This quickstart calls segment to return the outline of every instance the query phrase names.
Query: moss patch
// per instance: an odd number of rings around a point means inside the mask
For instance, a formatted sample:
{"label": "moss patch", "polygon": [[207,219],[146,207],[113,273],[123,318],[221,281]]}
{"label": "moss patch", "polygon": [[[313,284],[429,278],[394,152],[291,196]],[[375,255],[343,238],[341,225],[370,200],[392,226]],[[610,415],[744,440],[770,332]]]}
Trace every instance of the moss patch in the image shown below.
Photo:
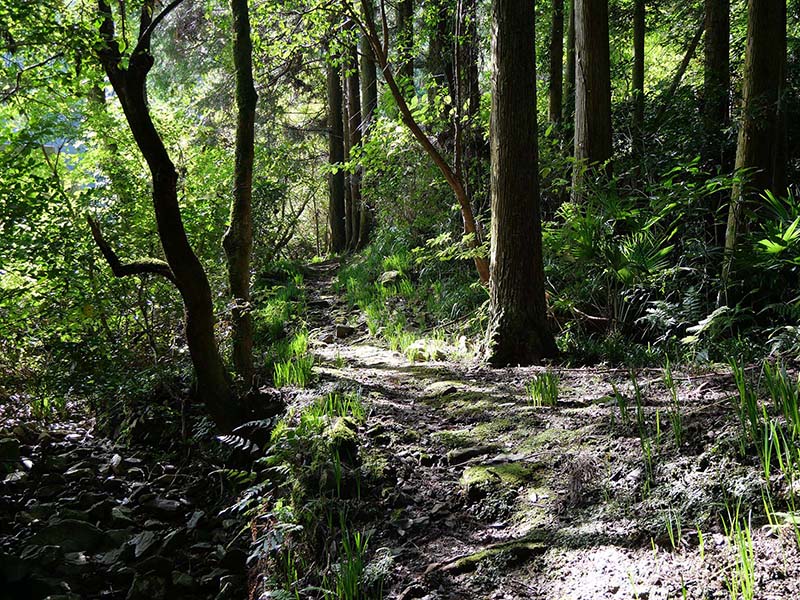
{"label": "moss patch", "polygon": [[531,479],[535,471],[535,466],[524,463],[506,463],[497,465],[481,465],[469,467],[464,471],[460,480],[460,484],[468,489],[472,487],[495,483],[509,486],[522,484]]}

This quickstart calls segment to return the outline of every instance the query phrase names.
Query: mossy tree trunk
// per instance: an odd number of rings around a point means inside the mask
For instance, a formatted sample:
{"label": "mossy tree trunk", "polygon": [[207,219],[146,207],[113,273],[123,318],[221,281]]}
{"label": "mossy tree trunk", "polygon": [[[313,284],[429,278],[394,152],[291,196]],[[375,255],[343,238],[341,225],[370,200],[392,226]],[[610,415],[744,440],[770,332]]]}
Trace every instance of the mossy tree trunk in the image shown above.
{"label": "mossy tree trunk", "polygon": [[750,169],[747,185],[737,184],[732,191],[726,231],[721,301],[726,292],[732,257],[739,232],[748,228],[751,224],[744,220],[745,207],[753,208],[753,215],[758,213],[758,196],[768,190],[778,196],[786,194],[786,126],[783,94],[785,85],[786,51],[786,0],[748,0],[748,23],[743,86],[743,107],[738,137],[735,170]]}
{"label": "mossy tree trunk", "polygon": [[556,354],[555,342],[547,327],[539,200],[538,178],[534,2],[524,3],[515,0],[494,0],[493,5],[492,47],[491,172],[492,217],[490,280],[491,317],[487,337],[489,363],[496,365],[531,364]]}
{"label": "mossy tree trunk", "polygon": [[250,307],[250,263],[252,248],[252,213],[251,209],[253,176],[255,121],[257,97],[253,80],[252,65],[252,48],[248,0],[232,0],[233,36],[233,53],[236,84],[237,125],[236,130],[233,199],[231,208],[230,225],[223,239],[223,246],[226,253],[230,291],[233,299],[232,320],[232,358],[235,371],[247,388],[252,384],[253,370],[253,331]]}

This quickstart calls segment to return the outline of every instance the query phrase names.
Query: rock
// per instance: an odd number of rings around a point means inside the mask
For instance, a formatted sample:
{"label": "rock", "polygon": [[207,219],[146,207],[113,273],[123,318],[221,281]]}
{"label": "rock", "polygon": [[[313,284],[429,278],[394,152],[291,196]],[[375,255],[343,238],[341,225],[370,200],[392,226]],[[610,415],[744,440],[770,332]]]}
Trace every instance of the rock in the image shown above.
{"label": "rock", "polygon": [[143,575],[136,573],[125,600],[163,600],[166,596],[166,582],[163,577],[152,575]]}
{"label": "rock", "polygon": [[171,554],[184,547],[187,539],[187,529],[181,528],[171,532],[165,537],[161,547],[161,552],[167,554]]}
{"label": "rock", "polygon": [[118,493],[122,492],[126,485],[124,480],[118,479],[112,476],[104,480],[102,484],[102,488],[107,491],[111,493]]}
{"label": "rock", "polygon": [[159,540],[159,535],[153,531],[143,531],[133,537],[129,542],[134,548],[134,557],[139,558],[147,554],[156,544]]}
{"label": "rock", "polygon": [[440,361],[445,360],[447,356],[443,349],[439,347],[434,343],[429,342],[425,340],[417,340],[406,348],[405,353],[409,360],[414,362],[433,361]]}
{"label": "rock", "polygon": [[187,529],[191,530],[195,529],[200,521],[206,514],[202,511],[197,510],[193,512],[187,523]]}
{"label": "rock", "polygon": [[473,458],[486,455],[497,451],[497,446],[493,445],[482,445],[467,448],[450,450],[447,454],[447,460],[449,465],[459,465]]}
{"label": "rock", "polygon": [[178,501],[160,497],[156,497],[151,500],[143,504],[144,507],[154,513],[164,517],[172,517],[182,511],[182,504]]}
{"label": "rock", "polygon": [[319,338],[319,339],[321,343],[328,345],[332,344],[336,341],[336,337],[333,332],[328,332],[324,334]]}
{"label": "rock", "polygon": [[109,465],[111,472],[117,475],[121,475],[125,473],[127,469],[127,465],[123,461],[122,456],[118,454],[114,454],[110,460]]}
{"label": "rock", "polygon": [[169,576],[174,565],[172,560],[158,554],[156,554],[143,560],[136,566],[136,570],[141,573],[150,573],[165,577]]}
{"label": "rock", "polygon": [[246,565],[247,553],[240,548],[234,547],[227,550],[220,561],[220,566],[228,569],[234,572],[244,572]]}
{"label": "rock", "polygon": [[109,544],[109,538],[103,531],[91,524],[77,519],[64,519],[47,525],[37,533],[30,538],[29,543],[43,546],[50,545],[60,546],[63,552],[72,552],[83,551],[92,552],[101,550]]}
{"label": "rock", "polygon": [[354,334],[356,330],[354,327],[348,325],[342,324],[337,324],[335,330],[336,338],[341,339],[346,338]]}
{"label": "rock", "polygon": [[111,518],[112,510],[117,507],[117,503],[115,501],[108,499],[104,499],[92,505],[87,512],[90,521],[107,521]]}
{"label": "rock", "polygon": [[112,522],[115,526],[119,526],[126,527],[134,525],[135,523],[130,510],[124,507],[119,506],[115,506],[110,510],[110,515]]}
{"label": "rock", "polygon": [[196,582],[194,578],[189,574],[177,571],[172,571],[171,578],[173,586],[190,590],[196,587]]}
{"label": "rock", "polygon": [[378,280],[381,285],[386,285],[394,283],[401,276],[401,272],[397,270],[391,270],[385,272],[381,274]]}

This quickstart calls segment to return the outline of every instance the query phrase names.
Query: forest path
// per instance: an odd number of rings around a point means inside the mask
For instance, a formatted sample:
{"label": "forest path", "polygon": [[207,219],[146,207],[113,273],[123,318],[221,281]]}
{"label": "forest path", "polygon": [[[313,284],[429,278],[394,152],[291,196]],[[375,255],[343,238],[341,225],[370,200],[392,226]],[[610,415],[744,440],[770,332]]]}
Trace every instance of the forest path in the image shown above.
{"label": "forest path", "polygon": [[[646,487],[645,447],[634,423],[622,424],[612,383],[628,397],[633,412],[633,388],[624,369],[551,369],[559,378],[559,399],[556,407],[534,407],[527,397],[526,385],[543,367],[495,369],[446,361],[412,362],[366,335],[364,324],[337,332],[337,327],[361,320],[334,291],[335,262],[314,266],[307,279],[310,335],[322,386],[349,382],[361,388],[370,410],[363,434],[362,459],[381,466],[381,489],[366,501],[370,508],[362,526],[373,531],[371,548],[388,547],[394,558],[386,580],[390,598],[463,598],[577,600],[625,599],[731,598],[724,579],[730,572],[731,550],[720,530],[718,516],[727,488],[747,486],[755,504],[752,470],[734,469],[727,452],[731,443],[722,425],[730,420],[728,380],[712,372],[676,374],[685,441],[678,447],[672,439],[668,418],[669,398],[656,368],[637,373],[643,399],[642,408],[653,458],[654,481]],[[771,558],[765,563],[761,598],[799,597],[800,566],[795,545],[754,528],[757,552]]]}

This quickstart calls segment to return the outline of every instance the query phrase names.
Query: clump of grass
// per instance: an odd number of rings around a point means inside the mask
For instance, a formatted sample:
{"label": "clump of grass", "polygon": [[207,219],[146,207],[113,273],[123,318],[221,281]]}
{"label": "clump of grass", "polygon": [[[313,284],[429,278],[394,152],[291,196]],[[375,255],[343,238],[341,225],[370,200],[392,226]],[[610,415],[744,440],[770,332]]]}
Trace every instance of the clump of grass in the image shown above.
{"label": "clump of grass", "polygon": [[308,334],[304,330],[299,332],[289,341],[275,344],[274,351],[277,356],[273,364],[273,382],[276,387],[282,387],[292,385],[305,388],[311,380],[314,363],[314,357],[308,353]]}
{"label": "clump of grass", "polygon": [[773,365],[768,360],[763,363],[764,384],[778,412],[783,415],[793,440],[800,438],[800,382],[791,380],[784,364],[780,360]]}
{"label": "clump of grass", "polygon": [[738,504],[732,515],[728,508],[728,517],[722,519],[725,534],[734,553],[733,564],[729,567],[725,576],[725,584],[732,600],[753,600],[755,596],[755,556],[750,522],[749,518],[746,520],[740,516],[740,508]]}
{"label": "clump of grass", "polygon": [[667,357],[663,373],[663,382],[669,394],[669,404],[668,415],[674,440],[677,447],[680,448],[683,441],[683,429],[682,416],[680,402],[678,398],[677,387],[674,381],[670,360]]}
{"label": "clump of grass", "polygon": [[538,407],[545,406],[552,407],[556,406],[558,399],[558,394],[559,380],[556,374],[548,370],[533,377],[526,385],[527,396],[532,405]]}
{"label": "clump of grass", "polygon": [[742,456],[746,455],[748,443],[754,443],[758,449],[762,446],[762,437],[763,433],[762,416],[765,412],[760,408],[756,391],[747,378],[743,364],[735,360],[731,360],[730,364],[736,387],[737,393],[733,398],[735,410],[739,418],[741,428],[740,443],[740,452]]}
{"label": "clump of grass", "polygon": [[627,398],[622,394],[614,383],[612,383],[612,392],[616,406],[617,406],[622,424],[627,427],[630,423],[630,418]]}

